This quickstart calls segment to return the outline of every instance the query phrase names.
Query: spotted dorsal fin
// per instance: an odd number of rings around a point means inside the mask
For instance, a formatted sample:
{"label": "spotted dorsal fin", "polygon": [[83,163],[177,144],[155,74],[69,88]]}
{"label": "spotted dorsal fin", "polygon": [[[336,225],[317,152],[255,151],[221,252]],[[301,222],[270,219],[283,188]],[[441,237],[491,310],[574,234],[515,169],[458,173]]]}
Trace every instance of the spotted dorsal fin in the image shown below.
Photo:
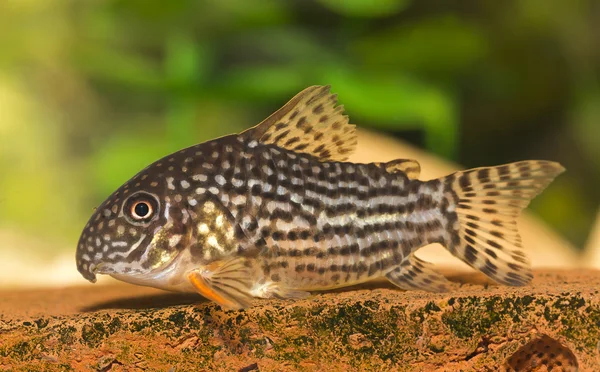
{"label": "spotted dorsal fin", "polygon": [[385,168],[386,172],[393,173],[402,172],[406,174],[409,179],[418,179],[421,170],[420,165],[416,160],[410,159],[398,159],[383,163],[376,163]]}
{"label": "spotted dorsal fin", "polygon": [[249,139],[254,139],[264,144],[273,144],[291,151],[309,154],[316,157],[321,161],[345,161],[355,149],[357,142],[356,130],[354,125],[349,124],[347,115],[343,115],[343,105],[336,106],[337,102],[337,95],[330,93],[330,86],[311,86],[300,92],[281,108],[258,125],[241,133]]}

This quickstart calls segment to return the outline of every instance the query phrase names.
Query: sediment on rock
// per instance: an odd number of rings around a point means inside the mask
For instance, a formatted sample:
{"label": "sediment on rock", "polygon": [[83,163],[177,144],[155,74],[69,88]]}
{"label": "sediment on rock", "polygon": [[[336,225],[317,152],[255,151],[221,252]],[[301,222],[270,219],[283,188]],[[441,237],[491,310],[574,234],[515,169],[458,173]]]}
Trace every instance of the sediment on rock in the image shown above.
{"label": "sediment on rock", "polygon": [[[264,371],[329,369],[338,370],[491,370],[544,364],[565,367],[578,365],[580,371],[593,370],[600,365],[600,296],[600,273],[593,271],[538,271],[532,285],[520,288],[510,288],[486,284],[479,275],[451,275],[455,282],[449,294],[399,291],[385,284],[374,284],[349,290],[318,294],[301,301],[265,300],[245,311],[222,312],[216,305],[202,301],[197,297],[172,294],[130,286],[90,287],[28,293],[3,292],[0,304],[0,368],[12,370],[79,370],[124,371],[133,369],[186,371],[197,370],[256,370]],[[59,306],[53,303],[77,298],[75,304]]]}

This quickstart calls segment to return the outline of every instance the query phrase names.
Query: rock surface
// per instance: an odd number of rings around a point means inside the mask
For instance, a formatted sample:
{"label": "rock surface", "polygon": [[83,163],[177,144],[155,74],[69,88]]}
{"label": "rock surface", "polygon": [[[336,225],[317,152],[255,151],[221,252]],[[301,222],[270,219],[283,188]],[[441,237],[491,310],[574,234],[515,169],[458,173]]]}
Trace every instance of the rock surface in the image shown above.
{"label": "rock surface", "polygon": [[384,283],[375,283],[347,290],[316,294],[308,299],[296,301],[258,300],[253,308],[239,312],[225,312],[196,296],[167,293],[152,289],[126,285],[90,286],[50,290],[0,292],[0,370],[31,371],[95,370],[100,371],[187,371],[240,370],[244,371],[331,370],[497,370],[504,368],[522,370],[567,370],[577,365],[581,371],[595,371],[600,365],[600,272],[588,270],[570,271],[538,270],[532,286],[519,288],[502,287],[488,283],[482,275],[466,273],[445,273],[454,282],[450,293],[401,292]]}

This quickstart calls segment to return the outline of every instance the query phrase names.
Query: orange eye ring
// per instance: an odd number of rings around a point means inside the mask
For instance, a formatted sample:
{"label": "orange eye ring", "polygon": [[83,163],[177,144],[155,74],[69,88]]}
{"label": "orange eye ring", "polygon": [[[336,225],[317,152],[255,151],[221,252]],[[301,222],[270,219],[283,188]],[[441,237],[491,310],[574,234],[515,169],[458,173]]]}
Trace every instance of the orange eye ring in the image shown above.
{"label": "orange eye ring", "polygon": [[137,224],[145,224],[153,220],[159,212],[160,207],[158,199],[155,195],[144,192],[139,192],[132,195],[124,202],[123,209],[123,213],[130,223]]}
{"label": "orange eye ring", "polygon": [[150,218],[154,212],[154,210],[151,204],[145,201],[137,201],[132,204],[130,211],[131,217],[136,220],[144,220]]}

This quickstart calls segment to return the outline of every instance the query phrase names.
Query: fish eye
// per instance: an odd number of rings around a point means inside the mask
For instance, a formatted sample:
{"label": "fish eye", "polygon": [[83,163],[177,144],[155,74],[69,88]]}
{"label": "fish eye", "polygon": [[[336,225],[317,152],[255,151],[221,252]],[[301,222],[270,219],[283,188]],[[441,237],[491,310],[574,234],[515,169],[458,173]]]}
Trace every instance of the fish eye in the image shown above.
{"label": "fish eye", "polygon": [[142,192],[133,195],[125,201],[124,206],[123,213],[133,224],[141,223],[145,223],[149,222],[157,215],[159,206],[158,203],[157,198],[153,195]]}
{"label": "fish eye", "polygon": [[153,213],[152,208],[149,204],[149,203],[142,201],[137,201],[133,206],[131,212],[132,217],[135,219],[141,220],[146,218]]}

